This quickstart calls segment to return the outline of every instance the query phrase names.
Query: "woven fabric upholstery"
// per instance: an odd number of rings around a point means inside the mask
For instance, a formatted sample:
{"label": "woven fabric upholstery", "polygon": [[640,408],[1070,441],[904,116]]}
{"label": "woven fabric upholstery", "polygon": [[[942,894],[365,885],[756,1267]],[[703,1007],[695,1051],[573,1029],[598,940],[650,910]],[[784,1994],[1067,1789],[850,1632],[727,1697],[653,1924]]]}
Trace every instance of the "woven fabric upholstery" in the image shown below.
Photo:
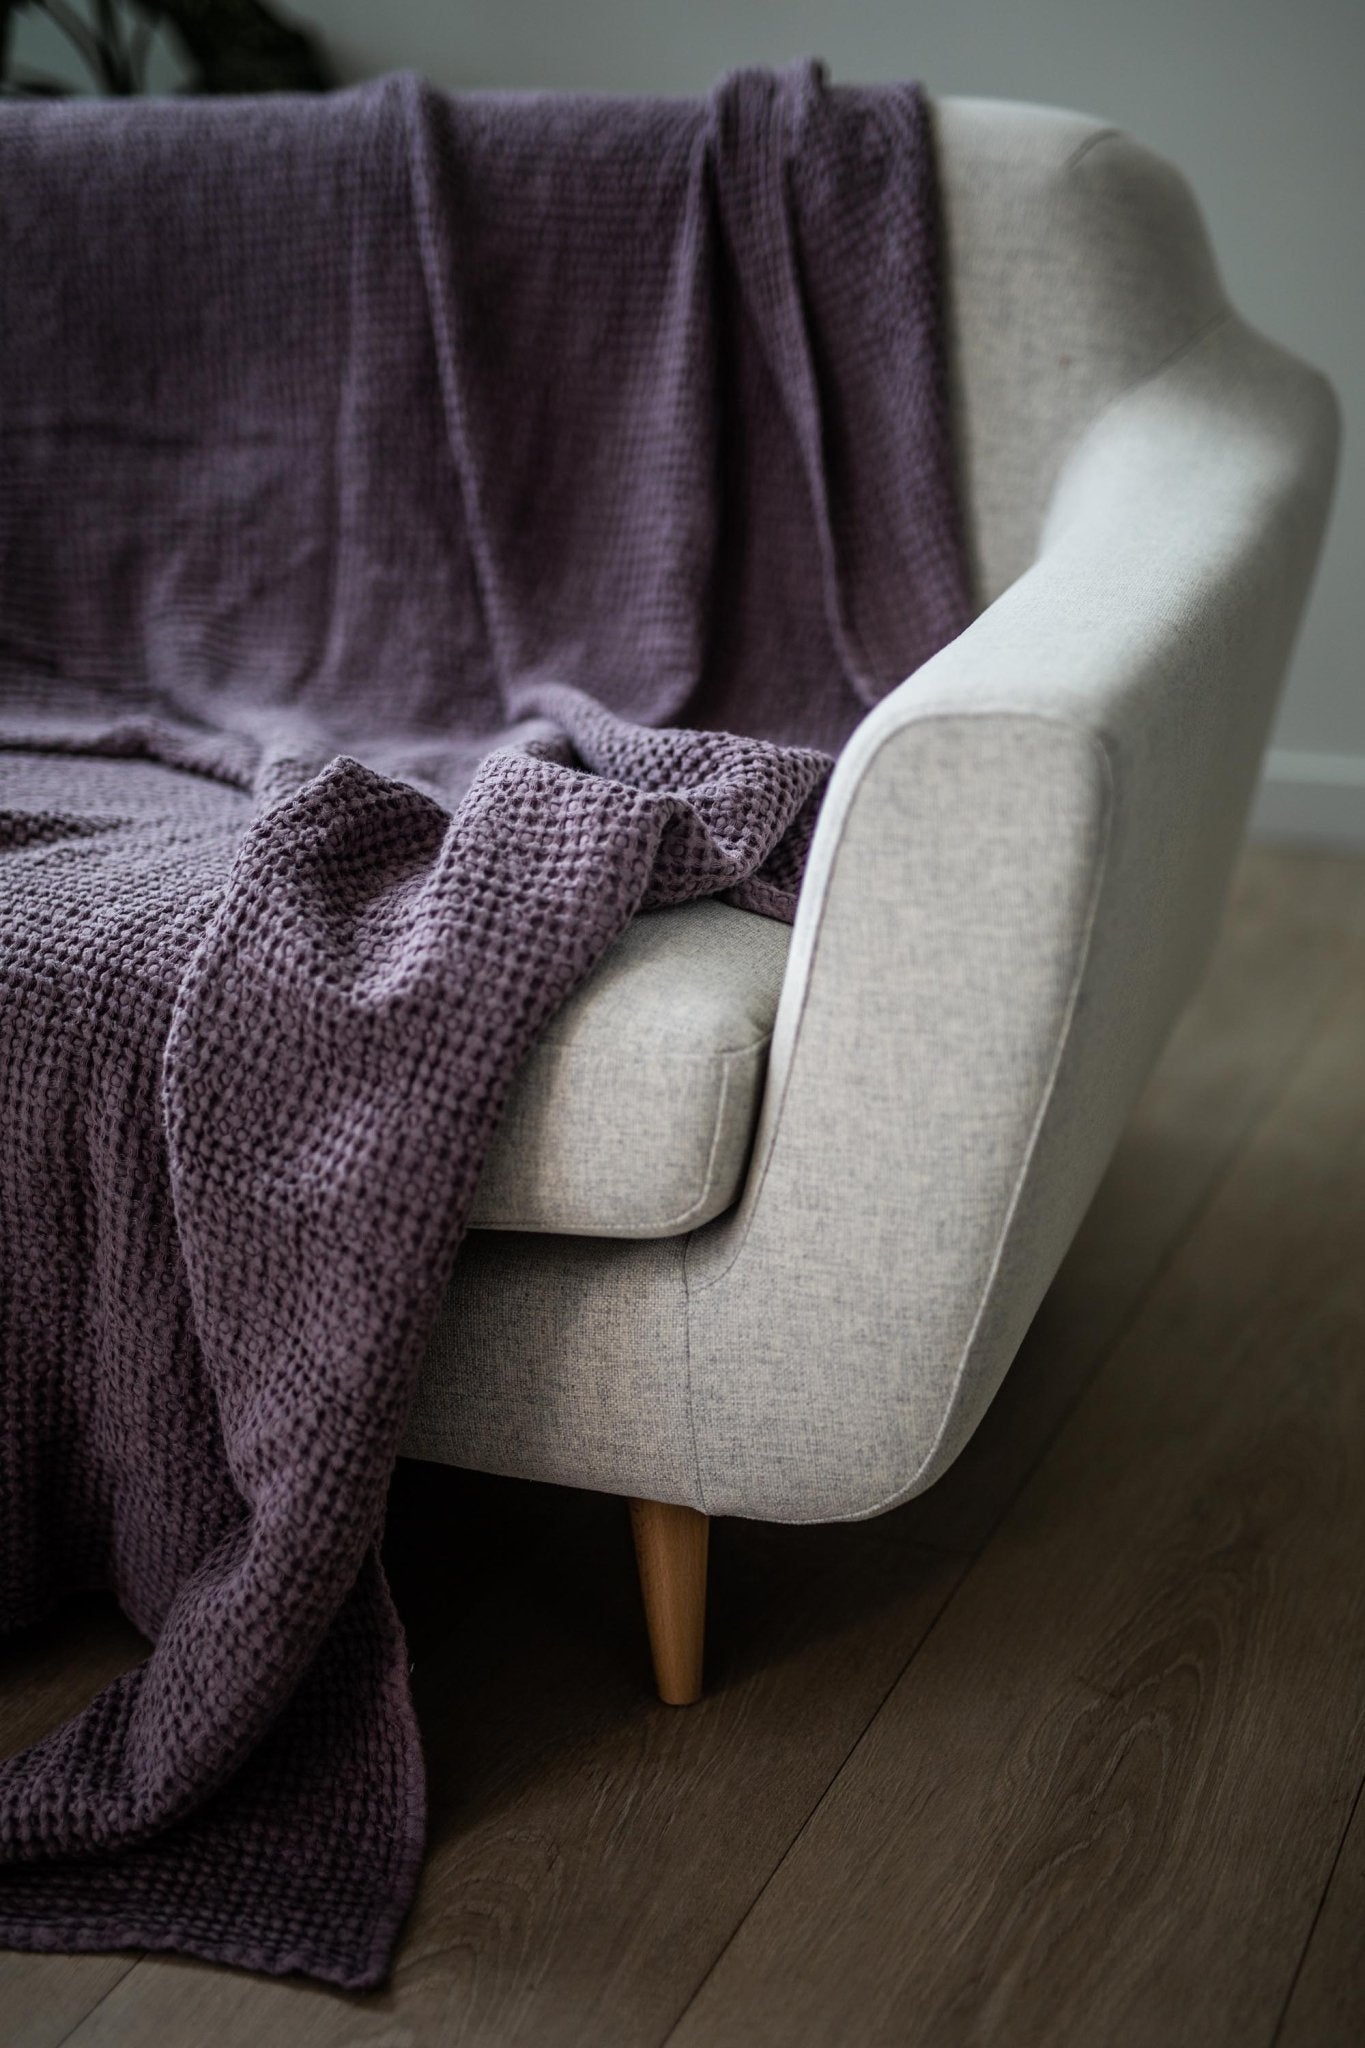
{"label": "woven fabric upholstery", "polygon": [[749,1154],[790,936],[788,926],[711,900],[638,916],[557,1015],[518,1077],[478,1188],[472,1222],[486,1229],[647,1238],[683,1232],[707,1222],[737,1200]]}
{"label": "woven fabric upholstery", "polygon": [[1153,372],[1229,309],[1196,204],[1180,174],[1138,142],[1079,114],[1010,103],[951,98],[937,103],[936,120],[948,255],[949,322],[954,375],[955,433],[981,602],[990,604],[1035,561],[1050,498],[1070,449],[1106,404]]}

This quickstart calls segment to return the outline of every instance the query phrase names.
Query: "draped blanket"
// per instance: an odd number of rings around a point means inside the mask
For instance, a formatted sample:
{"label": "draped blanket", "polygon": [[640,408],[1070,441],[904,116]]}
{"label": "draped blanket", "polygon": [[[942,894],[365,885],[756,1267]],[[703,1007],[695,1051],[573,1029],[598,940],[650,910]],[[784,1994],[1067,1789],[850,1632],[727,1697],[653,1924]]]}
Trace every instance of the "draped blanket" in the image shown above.
{"label": "draped blanket", "polygon": [[28,1624],[76,1588],[110,1588],[152,1649],[76,1718],[0,1768],[0,1942],[34,1949],[151,1946],[359,1987],[382,1980],[421,1858],[424,1790],[401,1634],[375,1553],[405,1409],[509,1081],[544,1023],[638,909],[709,893],[788,917],[830,759],[869,704],[962,627],[968,605],[946,427],[931,148],[917,88],[836,89],[812,66],[732,77],[704,102],[434,93],[408,77],[321,99],[0,108],[0,1625]]}

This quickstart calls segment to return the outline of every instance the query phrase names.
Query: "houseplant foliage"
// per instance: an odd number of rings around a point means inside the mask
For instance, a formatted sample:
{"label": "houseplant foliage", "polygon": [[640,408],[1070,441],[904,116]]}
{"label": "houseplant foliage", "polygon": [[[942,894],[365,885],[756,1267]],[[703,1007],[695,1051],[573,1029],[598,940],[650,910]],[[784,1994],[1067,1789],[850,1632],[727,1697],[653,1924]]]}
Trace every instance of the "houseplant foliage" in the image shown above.
{"label": "houseplant foliage", "polygon": [[[0,0],[0,94],[11,97],[61,97],[83,89],[121,97],[148,91],[148,64],[157,38],[165,38],[178,61],[183,91],[208,93],[242,93],[325,90],[335,82],[315,36],[280,17],[265,0],[90,0],[83,8],[78,0]],[[18,16],[45,17],[80,64],[81,84],[16,60],[14,32]]]}

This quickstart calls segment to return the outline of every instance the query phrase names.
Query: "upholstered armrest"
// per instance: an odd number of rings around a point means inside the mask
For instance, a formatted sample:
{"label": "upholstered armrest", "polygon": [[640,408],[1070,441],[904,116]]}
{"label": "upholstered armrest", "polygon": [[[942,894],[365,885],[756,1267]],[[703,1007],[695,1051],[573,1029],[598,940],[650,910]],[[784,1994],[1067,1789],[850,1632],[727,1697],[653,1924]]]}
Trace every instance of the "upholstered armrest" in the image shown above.
{"label": "upholstered armrest", "polygon": [[840,760],[821,819],[792,946],[754,1158],[740,1209],[692,1237],[686,1257],[690,1393],[702,1495],[709,1509],[811,1519],[870,1514],[932,1482],[965,1442],[1007,1368],[1093,1192],[1142,1081],[1207,954],[1326,512],[1338,433],[1334,401],[1321,379],[1228,316],[1098,418],[1069,457],[1052,498],[1038,561],[972,627],[868,716]]}

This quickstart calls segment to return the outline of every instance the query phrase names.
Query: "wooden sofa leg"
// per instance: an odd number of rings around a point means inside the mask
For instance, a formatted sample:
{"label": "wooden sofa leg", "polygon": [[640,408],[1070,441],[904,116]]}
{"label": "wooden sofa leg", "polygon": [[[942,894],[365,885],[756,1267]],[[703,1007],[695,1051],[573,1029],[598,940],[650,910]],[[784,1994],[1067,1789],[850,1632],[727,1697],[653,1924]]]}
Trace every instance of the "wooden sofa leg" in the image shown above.
{"label": "wooden sofa leg", "polygon": [[630,1502],[632,1528],[659,1699],[670,1705],[693,1704],[701,1695],[709,1522],[707,1515],[686,1506],[636,1499]]}

